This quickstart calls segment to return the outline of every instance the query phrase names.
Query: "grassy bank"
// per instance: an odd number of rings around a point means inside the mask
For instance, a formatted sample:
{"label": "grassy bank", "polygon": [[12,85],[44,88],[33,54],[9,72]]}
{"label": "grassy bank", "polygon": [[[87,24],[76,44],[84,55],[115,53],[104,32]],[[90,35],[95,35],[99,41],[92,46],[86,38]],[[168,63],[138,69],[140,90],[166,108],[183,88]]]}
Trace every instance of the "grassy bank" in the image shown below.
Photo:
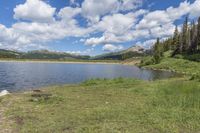
{"label": "grassy bank", "polygon": [[16,94],[12,94],[1,99],[0,108],[4,107],[4,113],[2,113],[6,118],[3,122],[4,128],[10,129],[14,132],[27,132],[31,133],[40,132],[71,132],[90,133],[131,132],[151,132],[155,133],[166,132],[195,132],[200,131],[200,98],[200,84],[196,81],[190,81],[186,79],[172,79],[156,81],[152,82],[129,79],[125,79],[119,78],[120,79],[108,80],[91,80],[79,85],[55,86],[56,87],[45,88],[40,91]]}
{"label": "grassy bank", "polygon": [[151,68],[165,70],[170,70],[181,73],[190,74],[195,74],[199,73],[200,75],[200,64],[199,62],[195,62],[183,59],[169,58],[164,58],[164,60],[163,58],[159,64],[157,64],[145,66],[143,67],[147,68]]}
{"label": "grassy bank", "polygon": [[160,63],[156,64],[154,64],[151,57],[148,57],[144,58],[141,64],[140,64],[143,68],[159,70],[164,70],[171,71],[184,74],[190,76],[200,79],[200,62],[191,61],[186,59],[181,59],[175,58],[165,57],[161,59]]}

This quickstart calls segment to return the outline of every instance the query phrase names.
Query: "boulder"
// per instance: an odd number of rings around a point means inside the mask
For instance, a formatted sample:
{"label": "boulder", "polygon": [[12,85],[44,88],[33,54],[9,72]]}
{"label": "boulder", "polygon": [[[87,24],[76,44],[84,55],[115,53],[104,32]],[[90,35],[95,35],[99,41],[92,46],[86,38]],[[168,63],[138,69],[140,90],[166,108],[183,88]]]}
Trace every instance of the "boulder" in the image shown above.
{"label": "boulder", "polygon": [[3,96],[10,94],[7,90],[4,90],[0,92],[0,97]]}

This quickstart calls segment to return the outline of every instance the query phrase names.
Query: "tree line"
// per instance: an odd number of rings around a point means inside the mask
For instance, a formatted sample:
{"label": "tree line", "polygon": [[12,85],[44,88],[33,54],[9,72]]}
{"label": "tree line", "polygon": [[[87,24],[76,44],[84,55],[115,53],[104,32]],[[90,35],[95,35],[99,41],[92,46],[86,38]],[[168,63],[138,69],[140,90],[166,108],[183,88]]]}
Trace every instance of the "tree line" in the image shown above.
{"label": "tree line", "polygon": [[159,63],[160,60],[163,55],[164,52],[171,50],[172,52],[172,57],[178,54],[190,55],[196,53],[200,52],[200,16],[198,19],[196,24],[195,21],[194,21],[190,23],[189,24],[188,17],[186,17],[182,27],[181,31],[178,30],[178,26],[176,26],[173,36],[163,41],[160,41],[160,38],[157,38],[157,40],[153,48],[153,55],[155,62],[155,63]]}

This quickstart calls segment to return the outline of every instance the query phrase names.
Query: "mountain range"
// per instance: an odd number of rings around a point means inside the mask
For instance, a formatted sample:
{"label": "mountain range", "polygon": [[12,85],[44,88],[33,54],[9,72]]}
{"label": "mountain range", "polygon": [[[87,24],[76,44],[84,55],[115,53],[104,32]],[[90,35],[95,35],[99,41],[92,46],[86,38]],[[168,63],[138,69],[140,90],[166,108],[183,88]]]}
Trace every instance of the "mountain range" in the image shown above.
{"label": "mountain range", "polygon": [[44,59],[53,60],[90,60],[123,60],[134,57],[138,57],[143,56],[146,54],[146,50],[143,48],[139,46],[134,46],[125,50],[117,52],[108,53],[92,57],[91,56],[83,55],[76,55],[63,52],[56,52],[45,50],[37,50],[26,52],[20,52],[12,50],[10,50],[0,49],[0,58],[20,59],[37,59],[46,60]]}

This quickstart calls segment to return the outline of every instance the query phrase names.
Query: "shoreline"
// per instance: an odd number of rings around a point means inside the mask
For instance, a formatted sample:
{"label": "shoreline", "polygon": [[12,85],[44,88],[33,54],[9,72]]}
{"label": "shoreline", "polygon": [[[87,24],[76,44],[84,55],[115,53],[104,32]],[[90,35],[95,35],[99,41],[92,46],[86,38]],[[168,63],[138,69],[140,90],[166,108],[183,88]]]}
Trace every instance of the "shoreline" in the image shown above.
{"label": "shoreline", "polygon": [[[5,90],[0,90],[0,98],[2,98],[8,95],[24,94],[27,94],[41,92],[45,92],[52,88],[65,87],[74,87],[79,86],[86,81],[89,81],[93,79],[89,79],[79,83],[69,84],[68,83],[62,84],[58,84],[43,86],[29,89],[25,90],[26,89],[20,90],[11,91],[4,89]],[[121,79],[128,80],[135,80],[143,82],[155,82],[158,80],[149,81],[151,80],[143,80],[135,78],[123,78]],[[158,79],[161,81],[169,79],[183,79],[187,78],[182,76],[180,77],[176,77],[164,79]],[[117,79],[119,78],[116,78],[112,79],[106,79],[111,81],[112,80]],[[95,80],[99,80],[99,79],[95,79]],[[104,80],[102,79],[100,79],[100,80]]]}
{"label": "shoreline", "polygon": [[123,64],[120,62],[105,62],[101,61],[103,62],[99,61],[100,62],[96,61],[97,62],[93,61],[95,62],[90,61],[92,62],[88,61],[54,61],[40,60],[1,60],[0,58],[0,63],[3,62],[1,63],[6,62],[4,63],[8,62],[12,62],[27,63],[55,63],[70,64]]}

